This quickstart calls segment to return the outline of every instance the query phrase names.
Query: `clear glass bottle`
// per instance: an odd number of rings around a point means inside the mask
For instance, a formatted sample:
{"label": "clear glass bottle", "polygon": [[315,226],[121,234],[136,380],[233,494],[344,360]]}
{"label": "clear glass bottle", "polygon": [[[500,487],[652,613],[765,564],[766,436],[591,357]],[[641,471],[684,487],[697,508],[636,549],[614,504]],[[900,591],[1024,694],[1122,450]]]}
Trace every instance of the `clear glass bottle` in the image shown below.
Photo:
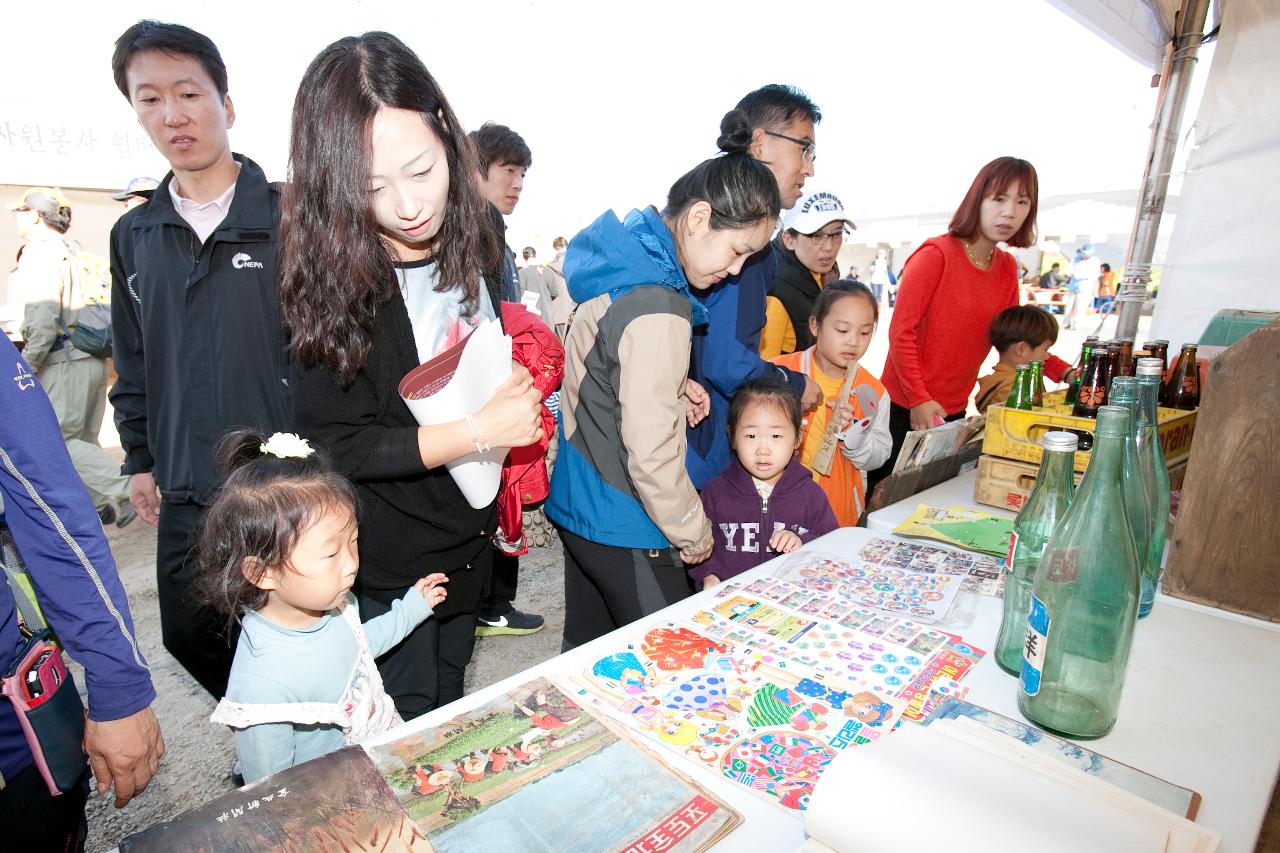
{"label": "clear glass bottle", "polygon": [[1147,483],[1152,509],[1152,526],[1147,555],[1141,555],[1143,562],[1144,590],[1149,586],[1152,592],[1150,602],[1144,598],[1139,603],[1138,619],[1148,615],[1153,605],[1163,561],[1171,499],[1169,478],[1167,464],[1159,434],[1157,402],[1161,386],[1162,364],[1159,358],[1139,359],[1137,366],[1137,377],[1139,398],[1136,443],[1139,466]]}
{"label": "clear glass bottle", "polygon": [[1139,562],[1126,512],[1122,479],[1124,441],[1130,430],[1128,410],[1118,406],[1103,406],[1098,413],[1090,464],[1072,502],[1045,548],[1033,585],[1018,698],[1020,712],[1037,725],[1072,738],[1097,738],[1109,733],[1115,722],[1135,626],[1139,589]]}
{"label": "clear glass bottle", "polygon": [[1006,408],[1029,410],[1033,408],[1032,402],[1033,398],[1031,383],[1031,370],[1028,364],[1018,364],[1016,368],[1015,378],[1008,397],[1005,403]]}
{"label": "clear glass bottle", "polygon": [[997,641],[996,663],[1007,672],[1016,676],[1020,673],[1032,584],[1043,551],[1058,522],[1062,519],[1074,495],[1074,458],[1078,441],[1077,436],[1069,432],[1053,431],[1045,434],[1042,441],[1043,453],[1034,489],[1015,519],[1006,563],[1003,604],[1003,616]]}
{"label": "clear glass bottle", "polygon": [[1154,511],[1149,479],[1144,473],[1137,450],[1136,437],[1139,420],[1139,405],[1137,379],[1131,376],[1116,376],[1112,381],[1108,403],[1124,407],[1130,412],[1130,430],[1125,442],[1122,478],[1127,512],[1140,564],[1140,593],[1138,609],[1139,617],[1150,612],[1155,597],[1155,587],[1144,570],[1149,551]]}

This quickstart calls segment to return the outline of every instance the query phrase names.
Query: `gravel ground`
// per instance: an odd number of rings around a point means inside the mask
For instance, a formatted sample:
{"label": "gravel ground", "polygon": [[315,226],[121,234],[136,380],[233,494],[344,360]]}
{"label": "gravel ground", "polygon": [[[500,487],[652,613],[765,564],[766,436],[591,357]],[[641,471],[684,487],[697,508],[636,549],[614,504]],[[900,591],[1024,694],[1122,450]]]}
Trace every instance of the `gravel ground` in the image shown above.
{"label": "gravel ground", "polygon": [[[159,772],[145,792],[121,810],[114,809],[111,795],[91,794],[88,807],[89,835],[87,850],[96,853],[114,848],[122,837],[199,805],[234,788],[228,775],[234,759],[234,744],[230,731],[207,720],[216,704],[162,647],[154,571],[155,531],[138,520],[122,531],[110,525],[107,534],[129,597],[139,643],[150,665],[158,698],[153,706],[163,731],[167,750]],[[558,539],[548,545],[532,549],[521,561],[521,575],[517,608],[546,616],[547,626],[539,633],[520,637],[506,636],[479,638],[465,684],[468,693],[559,654],[563,622],[563,561]]]}

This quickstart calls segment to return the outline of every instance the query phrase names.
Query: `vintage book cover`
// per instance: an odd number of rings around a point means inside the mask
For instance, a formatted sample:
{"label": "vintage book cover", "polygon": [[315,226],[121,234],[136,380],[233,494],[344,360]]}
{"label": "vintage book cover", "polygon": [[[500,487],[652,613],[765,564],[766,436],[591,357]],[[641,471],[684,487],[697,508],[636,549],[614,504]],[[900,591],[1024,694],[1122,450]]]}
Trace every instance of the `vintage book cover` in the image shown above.
{"label": "vintage book cover", "polygon": [[547,679],[535,679],[439,726],[414,729],[411,723],[397,739],[368,747],[372,758],[398,798],[438,852],[477,853],[519,850],[576,853],[604,851],[697,853],[712,846],[741,822],[741,816],[702,788],[671,769],[578,704]]}
{"label": "vintage book cover", "polygon": [[284,853],[353,853],[364,850],[382,853],[430,853],[431,848],[422,832],[408,816],[363,749],[351,746],[265,778],[122,840],[121,853],[258,853],[263,850]]}

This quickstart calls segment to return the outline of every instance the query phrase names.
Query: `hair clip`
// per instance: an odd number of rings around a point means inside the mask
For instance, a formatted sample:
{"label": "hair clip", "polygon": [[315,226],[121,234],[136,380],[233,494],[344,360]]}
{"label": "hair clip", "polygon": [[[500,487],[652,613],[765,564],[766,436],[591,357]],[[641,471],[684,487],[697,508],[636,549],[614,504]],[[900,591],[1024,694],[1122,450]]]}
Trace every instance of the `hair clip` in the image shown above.
{"label": "hair clip", "polygon": [[307,440],[293,433],[276,432],[267,441],[259,446],[260,452],[265,455],[270,454],[282,459],[293,458],[305,459],[315,453],[315,449],[310,446]]}

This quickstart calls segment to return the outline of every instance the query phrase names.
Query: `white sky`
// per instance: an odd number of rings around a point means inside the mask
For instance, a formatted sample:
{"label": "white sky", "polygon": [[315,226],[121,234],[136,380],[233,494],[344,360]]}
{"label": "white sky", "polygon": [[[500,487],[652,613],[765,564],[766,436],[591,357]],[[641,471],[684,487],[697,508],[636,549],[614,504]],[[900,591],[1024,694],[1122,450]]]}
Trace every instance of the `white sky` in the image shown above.
{"label": "white sky", "polygon": [[[112,83],[108,64],[115,37],[142,16],[186,24],[212,37],[224,55],[238,116],[232,146],[263,164],[272,179],[283,179],[291,102],[299,79],[313,56],[333,39],[371,29],[387,29],[417,50],[470,130],[489,118],[510,125],[530,143],[534,160],[520,205],[509,221],[512,246],[571,234],[607,207],[625,209],[661,200],[676,177],[713,152],[719,119],[747,91],[769,82],[788,82],[806,90],[825,114],[818,130],[817,176],[808,186],[836,191],[857,217],[953,209],[979,165],[1002,153],[1026,157],[1040,170],[1042,196],[1138,187],[1156,98],[1148,70],[1041,0],[845,0],[841,2],[651,0],[627,3],[484,0],[457,3],[323,2],[113,2],[30,3],[6,10],[0,55],[0,109],[5,117],[36,115],[46,122],[92,115],[100,124],[132,128],[132,112]],[[34,166],[16,156],[0,166],[0,183],[29,182],[28,165],[47,183],[115,187],[141,171],[163,174],[162,160],[102,161],[86,179],[83,168]]]}

